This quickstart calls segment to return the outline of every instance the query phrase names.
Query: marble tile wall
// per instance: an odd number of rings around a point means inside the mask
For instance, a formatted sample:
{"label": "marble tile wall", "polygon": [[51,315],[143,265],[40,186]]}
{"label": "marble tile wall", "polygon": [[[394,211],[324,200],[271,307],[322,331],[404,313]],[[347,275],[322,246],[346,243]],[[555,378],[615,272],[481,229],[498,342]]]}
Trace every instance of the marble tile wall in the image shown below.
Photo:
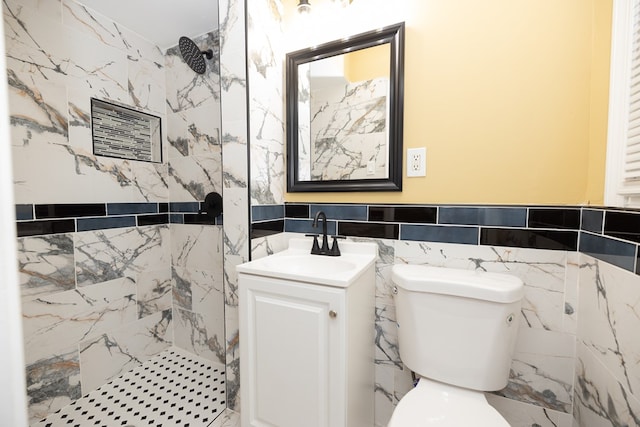
{"label": "marble tile wall", "polygon": [[640,425],[640,367],[638,363],[640,350],[640,340],[638,340],[638,328],[640,324],[640,279],[638,275],[586,254],[580,254],[578,269],[579,283],[578,322],[575,381],[575,399],[574,414],[578,426],[625,426]]}
{"label": "marble tile wall", "polygon": [[22,237],[18,239],[18,264],[22,298],[24,343],[30,419],[36,421],[105,383],[110,379],[150,358],[170,345],[173,338],[171,304],[171,277],[169,253],[169,230],[167,225],[152,226]]}
{"label": "marble tile wall", "polygon": [[[376,332],[375,337],[376,389],[375,398],[376,426],[386,425],[396,404],[412,386],[411,376],[399,358],[394,305],[391,290],[391,268],[394,263],[420,264],[507,273],[520,277],[525,282],[525,297],[521,314],[519,334],[508,387],[489,398],[514,426],[571,426],[573,402],[573,383],[575,336],[575,322],[563,319],[573,316],[565,313],[565,303],[576,303],[564,300],[576,294],[577,280],[565,281],[576,254],[564,251],[486,246],[349,237],[356,241],[372,241],[378,244],[380,257],[376,265]],[[252,240],[253,259],[284,249],[290,233],[282,233]],[[529,423],[521,423],[523,410]]]}
{"label": "marble tile wall", "polygon": [[[249,172],[248,155],[247,75],[246,66],[246,35],[245,2],[240,0],[219,0],[219,6],[221,105],[221,114],[224,125],[222,135],[223,175],[222,179],[224,195],[223,204],[225,217],[223,227],[224,276],[226,368],[226,394],[228,409],[240,410],[239,375],[239,338],[237,276],[234,267],[249,260],[249,189],[248,176]],[[253,2],[258,5],[264,2]]]}
{"label": "marble tile wall", "polygon": [[101,157],[92,155],[90,120],[90,98],[95,97],[134,107],[157,116],[166,124],[165,106],[164,59],[160,49],[127,29],[84,7],[72,0],[54,0],[46,2],[26,2],[6,0],[3,4],[11,121],[12,147],[16,203],[65,203],[119,201],[167,201],[167,165]]}
{"label": "marble tile wall", "polygon": [[375,178],[384,178],[388,176],[386,144],[386,119],[388,107],[386,101],[389,90],[389,80],[384,78],[354,82],[342,81],[338,82],[334,80],[331,85],[325,85],[322,90],[311,91],[310,102],[311,132],[313,136],[314,144],[306,150],[310,153],[310,180],[370,179]]}
{"label": "marble tile wall", "polygon": [[[71,0],[24,1],[8,0],[3,1],[11,118],[11,140],[18,219],[19,268],[21,281],[30,421],[34,422],[172,345],[176,325],[176,345],[213,360],[224,361],[224,304],[222,264],[222,218],[204,220],[196,213],[207,192],[222,192],[222,151],[220,125],[220,67],[217,55],[207,62],[208,72],[201,76],[189,70],[172,48],[165,52],[119,24]],[[95,156],[91,147],[90,97],[111,101],[162,117],[163,163],[149,163]],[[217,30],[195,38],[197,44],[219,52]],[[218,25],[212,17],[212,29]]]}

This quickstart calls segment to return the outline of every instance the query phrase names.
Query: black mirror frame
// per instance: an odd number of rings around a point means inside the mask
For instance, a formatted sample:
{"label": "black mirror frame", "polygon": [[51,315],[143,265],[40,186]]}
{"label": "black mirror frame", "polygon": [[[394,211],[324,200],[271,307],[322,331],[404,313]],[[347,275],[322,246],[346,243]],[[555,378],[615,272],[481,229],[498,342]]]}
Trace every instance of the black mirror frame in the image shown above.
{"label": "black mirror frame", "polygon": [[[404,23],[399,23],[376,30],[360,34],[344,39],[334,41],[286,54],[286,83],[287,93],[286,97],[287,139],[287,192],[337,192],[360,191],[402,191],[403,153],[403,115],[404,93]],[[310,181],[299,181],[298,176],[298,65],[349,52],[379,45],[389,43],[391,48],[390,63],[389,143],[389,178],[373,179]]]}

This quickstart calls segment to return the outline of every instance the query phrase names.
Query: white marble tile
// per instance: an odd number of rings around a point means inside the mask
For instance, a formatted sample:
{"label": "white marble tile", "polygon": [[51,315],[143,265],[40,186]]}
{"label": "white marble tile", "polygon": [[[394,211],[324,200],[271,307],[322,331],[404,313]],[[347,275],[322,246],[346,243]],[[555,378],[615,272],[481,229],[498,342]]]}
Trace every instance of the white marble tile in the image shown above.
{"label": "white marble tile", "polygon": [[259,238],[251,238],[251,259],[254,260],[280,252],[287,249],[289,237],[286,233],[279,233]]}
{"label": "white marble tile", "polygon": [[395,369],[387,366],[379,365],[375,365],[375,398],[374,408],[375,412],[374,419],[375,427],[386,427],[390,419],[396,404],[394,396],[394,385]]}
{"label": "white marble tile", "polygon": [[511,274],[522,279],[525,285],[525,295],[522,305],[521,327],[559,331],[563,330],[565,276],[566,264],[566,252],[560,251],[450,244],[399,241],[396,245],[396,262],[466,269],[470,269]]}
{"label": "white marble tile", "polygon": [[222,269],[212,271],[189,269],[174,267],[172,280],[173,284],[173,296],[174,306],[199,313],[205,313],[214,314],[219,320],[221,325],[223,324],[224,300],[223,285],[222,280],[223,274]]}
{"label": "white marble tile", "polygon": [[226,188],[224,192],[224,197],[223,201],[224,209],[224,236],[225,254],[230,254],[241,255],[248,259],[250,249],[248,240],[249,236],[247,228],[249,220],[247,188]]}
{"label": "white marble tile", "polygon": [[209,360],[224,363],[225,359],[225,353],[224,336],[220,335],[221,328],[215,328],[215,330],[211,330],[211,324],[214,323],[207,318],[207,314],[201,313],[197,313],[179,308],[174,308],[174,344],[178,347]]}
{"label": "white marble tile", "polygon": [[577,333],[578,318],[578,292],[580,269],[579,270],[580,256],[579,252],[567,252],[566,276],[565,281],[564,304],[563,331],[568,333],[575,334]]}
{"label": "white marble tile", "polygon": [[[101,157],[97,157],[86,151],[64,144],[44,144],[38,146],[14,147],[13,154],[15,164],[14,175],[16,203],[99,203],[108,200],[116,200],[122,202],[167,201],[167,169],[165,165]],[[53,165],[55,173],[35,173],[34,171],[51,170]],[[55,195],[49,188],[57,188]]]}
{"label": "white marble tile", "polygon": [[61,0],[6,0],[4,3],[10,7],[13,8],[17,6],[21,8],[25,7],[33,9],[36,12],[45,16],[53,21],[60,22],[62,14]]}
{"label": "white marble tile", "polygon": [[178,267],[208,271],[222,271],[222,257],[223,251],[221,227],[217,226],[187,225],[177,224],[172,224],[171,229],[171,244],[172,266]]}
{"label": "white marble tile", "polygon": [[581,258],[580,271],[578,341],[583,343],[611,373],[617,381],[621,383],[634,395],[640,396],[640,341],[638,337],[638,327],[640,316],[640,276],[583,254]]}
{"label": "white marble tile", "polygon": [[144,58],[139,58],[133,59],[129,58],[127,61],[128,65],[128,84],[130,104],[142,110],[159,114],[165,114],[166,106],[166,99],[165,76],[164,63],[153,62]]}
{"label": "white marble tile", "polygon": [[218,416],[209,427],[240,427],[240,414],[229,409],[225,409],[223,413]]}
{"label": "white marble tile", "polygon": [[529,403],[561,412],[571,413],[573,390],[573,378],[575,354],[575,339],[574,335],[529,328],[521,328],[518,333],[516,346],[511,367],[509,383],[506,388],[496,393],[511,399]]}
{"label": "white marble tile", "polygon": [[64,25],[83,34],[85,38],[92,39],[105,45],[125,51],[128,44],[118,25],[110,19],[99,13],[73,0],[63,0],[62,18]]}
{"label": "white marble tile", "polygon": [[134,279],[136,274],[144,272],[162,269],[169,265],[168,253],[169,249],[169,232],[167,226],[148,226],[132,228],[110,229],[77,233],[75,251],[77,286],[85,286],[123,277]]}
{"label": "white marble tile", "polygon": [[630,392],[625,383],[616,379],[603,363],[599,360],[600,356],[590,348],[581,343],[577,345],[576,387],[574,415],[579,426],[627,426],[640,425],[640,400]]}
{"label": "white marble tile", "polygon": [[214,31],[205,35],[192,39],[203,52],[211,48],[214,52],[214,58],[205,60],[207,68],[205,74],[198,74],[185,63],[180,54],[177,46],[167,49],[165,56],[167,112],[176,112],[218,102],[220,98],[220,80],[218,60],[216,53],[219,48],[218,33]]}
{"label": "white marble tile", "polygon": [[51,413],[60,409],[82,396],[81,387],[80,365],[77,347],[76,345],[64,349],[52,355],[27,364],[26,369],[26,380],[28,403],[28,408],[30,423],[34,423]]}
{"label": "white marble tile", "polygon": [[172,288],[171,271],[168,267],[158,270],[141,272],[137,276],[136,282],[137,292],[138,318],[142,318],[171,308],[172,302]]}
{"label": "white marble tile", "polygon": [[491,394],[485,394],[490,405],[497,409],[500,414],[507,420],[512,427],[571,427],[571,417],[567,420],[568,414],[564,414],[553,410],[530,404],[520,402]]}
{"label": "white marble tile", "polygon": [[222,177],[221,146],[213,146],[209,157],[197,157],[193,156],[187,157],[175,158],[169,161],[169,192],[171,195],[171,201],[177,202],[198,201],[203,201],[207,193],[214,192],[222,193]]}
{"label": "white marble tile", "polygon": [[[64,42],[64,29],[60,21],[59,13],[50,15],[30,1],[31,4],[11,0],[3,3],[3,8],[7,62],[7,68],[15,73],[19,80],[26,82],[28,86],[32,86],[37,82],[43,82],[47,81],[53,84],[65,84],[69,62],[69,57]],[[54,0],[50,2],[50,6],[60,5]]]}
{"label": "white marble tile", "polygon": [[75,272],[73,242],[73,234],[57,234],[49,235],[19,238],[17,242],[18,258],[18,268],[22,297],[52,294],[67,291],[75,288]]}
{"label": "white marble tile", "polygon": [[[13,147],[14,169],[23,175],[34,174],[38,171],[37,166],[30,163],[22,157],[25,149],[31,148],[28,153],[32,154],[34,149],[38,150],[49,145],[58,144],[64,145],[68,144],[68,121],[65,86],[60,84],[44,82],[33,83],[22,79],[11,69],[7,70],[9,86],[8,94],[11,125],[11,143]],[[16,177],[15,182],[24,177]]]}
{"label": "white marble tile", "polygon": [[222,154],[224,166],[223,171],[223,184],[225,189],[232,188],[246,188],[248,184],[248,175],[247,152],[248,148],[246,130],[246,121],[242,120],[226,121],[223,128],[222,145]]}
{"label": "white marble tile", "polygon": [[71,28],[65,28],[65,37],[63,41],[69,60],[67,84],[76,87],[83,87],[89,89],[101,88],[102,93],[116,93],[127,90],[127,55],[125,51],[106,44],[101,40],[97,40]]}
{"label": "white marble tile", "polygon": [[221,155],[220,147],[221,143],[219,134],[220,130],[220,109],[219,104],[208,104],[201,107],[184,110],[176,113],[169,113],[167,118],[168,122],[169,158],[172,159],[188,156],[213,157],[213,154],[217,155]]}
{"label": "white marble tile", "polygon": [[25,338],[25,359],[27,363],[32,363],[40,359],[52,357],[63,349],[76,344],[80,341],[100,334],[136,320],[137,312],[135,299],[136,291],[134,281],[123,278],[77,289],[45,296],[36,296],[23,299],[23,330]]}
{"label": "white marble tile", "polygon": [[79,343],[80,358],[82,381],[82,393],[86,394],[104,384],[113,378],[130,370],[169,347],[172,343],[172,319],[171,310],[165,310],[119,327]]}
{"label": "white marble tile", "polygon": [[283,62],[280,58],[284,57],[281,40],[283,36],[282,28],[279,24],[282,20],[282,9],[277,7],[280,3],[276,2],[271,4],[263,3],[253,5],[248,9],[251,24],[248,28],[248,69],[250,118],[250,145],[252,161],[251,166],[251,196],[253,204],[275,204],[284,202],[284,172],[285,168],[284,143],[284,112],[282,108],[282,102],[284,91],[282,77],[283,73]]}

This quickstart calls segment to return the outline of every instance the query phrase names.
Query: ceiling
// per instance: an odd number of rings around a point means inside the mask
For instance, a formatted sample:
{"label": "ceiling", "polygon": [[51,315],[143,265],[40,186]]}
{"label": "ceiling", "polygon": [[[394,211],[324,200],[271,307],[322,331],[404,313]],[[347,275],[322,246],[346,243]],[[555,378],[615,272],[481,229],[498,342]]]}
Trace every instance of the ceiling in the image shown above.
{"label": "ceiling", "polygon": [[180,36],[187,36],[192,38],[218,28],[218,0],[76,0],[80,3],[93,10],[102,14],[156,44],[163,50],[176,45]]}

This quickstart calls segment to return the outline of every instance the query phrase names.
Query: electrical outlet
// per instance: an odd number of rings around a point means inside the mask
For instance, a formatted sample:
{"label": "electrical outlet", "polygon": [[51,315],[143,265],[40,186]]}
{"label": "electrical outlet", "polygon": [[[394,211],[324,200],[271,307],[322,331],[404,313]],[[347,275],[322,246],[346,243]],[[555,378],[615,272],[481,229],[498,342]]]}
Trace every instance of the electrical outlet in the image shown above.
{"label": "electrical outlet", "polygon": [[426,147],[421,147],[419,148],[411,148],[407,149],[407,164],[406,173],[407,177],[422,177],[426,176]]}

